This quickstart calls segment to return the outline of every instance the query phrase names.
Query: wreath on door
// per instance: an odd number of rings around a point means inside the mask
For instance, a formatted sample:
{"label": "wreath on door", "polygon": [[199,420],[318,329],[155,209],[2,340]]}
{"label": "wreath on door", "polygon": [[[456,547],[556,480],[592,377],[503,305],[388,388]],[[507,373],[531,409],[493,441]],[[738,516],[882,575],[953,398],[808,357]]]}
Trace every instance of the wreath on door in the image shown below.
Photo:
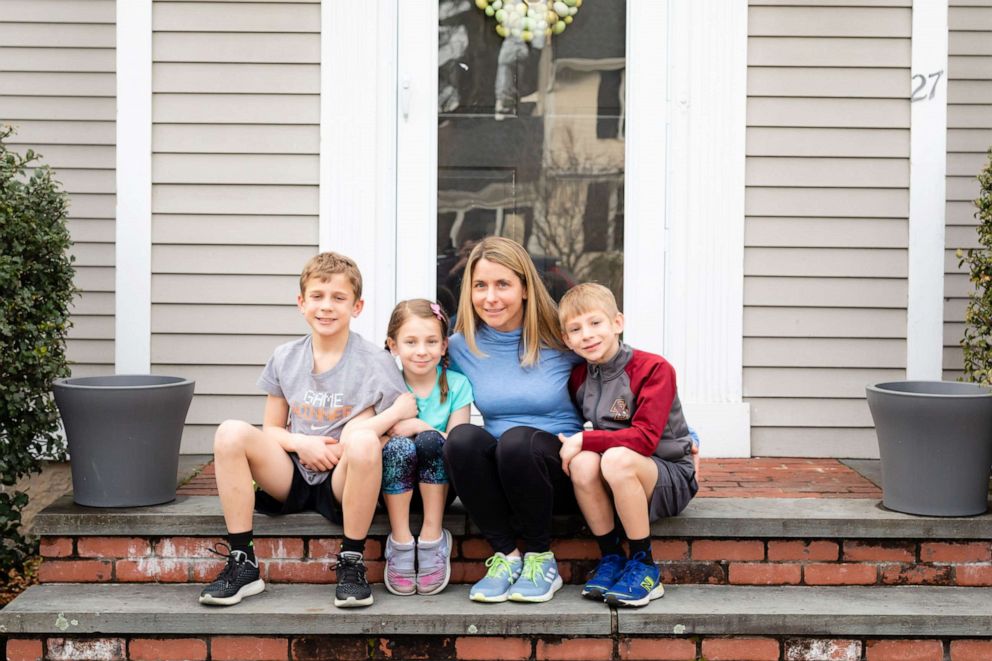
{"label": "wreath on door", "polygon": [[502,38],[511,38],[541,46],[545,39],[550,39],[552,35],[560,35],[573,21],[584,0],[475,0],[475,5],[488,16],[494,18],[496,22],[495,30]]}

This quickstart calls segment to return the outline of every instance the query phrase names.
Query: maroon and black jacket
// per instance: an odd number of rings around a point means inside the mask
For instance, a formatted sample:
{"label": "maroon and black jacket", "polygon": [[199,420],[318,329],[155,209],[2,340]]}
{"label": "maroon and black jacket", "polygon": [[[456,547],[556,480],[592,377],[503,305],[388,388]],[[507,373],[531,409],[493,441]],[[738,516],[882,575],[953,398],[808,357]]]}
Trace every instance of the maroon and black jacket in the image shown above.
{"label": "maroon and black jacket", "polygon": [[592,423],[593,431],[584,431],[582,449],[601,453],[610,448],[620,446],[629,448],[645,456],[654,456],[669,461],[679,461],[691,454],[692,442],[677,392],[675,370],[662,356],[633,349],[622,342],[618,353],[605,364],[579,364],[573,369],[569,382],[569,391],[584,418]]}

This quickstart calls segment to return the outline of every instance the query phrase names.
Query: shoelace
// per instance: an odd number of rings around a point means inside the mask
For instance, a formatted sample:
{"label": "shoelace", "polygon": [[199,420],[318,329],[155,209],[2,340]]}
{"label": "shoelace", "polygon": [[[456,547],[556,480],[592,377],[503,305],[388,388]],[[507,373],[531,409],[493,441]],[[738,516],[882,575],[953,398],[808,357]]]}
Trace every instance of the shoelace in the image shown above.
{"label": "shoelace", "polygon": [[531,581],[536,585],[538,576],[543,577],[542,565],[546,560],[553,559],[553,553],[549,551],[541,553],[532,553],[525,556],[524,561],[524,565],[521,577]]}
{"label": "shoelace", "polygon": [[366,575],[367,568],[362,561],[361,557],[346,556],[343,554],[339,554],[333,566],[338,571],[338,583],[353,582],[363,584],[367,584]]}
{"label": "shoelace", "polygon": [[[217,543],[214,547],[207,550],[214,554],[227,559],[226,565],[217,579],[218,581],[223,580],[225,584],[231,584],[234,579],[238,564],[242,561],[247,561],[247,555],[243,551],[233,550],[227,544],[221,543]],[[222,551],[215,550],[219,547],[222,548]]]}
{"label": "shoelace", "polygon": [[[647,556],[642,551],[633,557],[626,565],[623,572],[615,584],[625,591],[629,591],[632,587],[641,585],[643,578],[640,574],[647,569],[647,565],[642,560]],[[639,565],[644,565],[645,569],[641,569]]]}
{"label": "shoelace", "polygon": [[512,568],[508,560],[503,555],[494,555],[485,561],[485,566],[489,568],[485,577],[499,577],[503,575],[512,575]]}
{"label": "shoelace", "polygon": [[612,577],[615,572],[626,565],[626,558],[617,554],[610,554],[603,557],[600,563],[593,574],[593,577],[598,577],[602,573],[608,574],[612,580]]}

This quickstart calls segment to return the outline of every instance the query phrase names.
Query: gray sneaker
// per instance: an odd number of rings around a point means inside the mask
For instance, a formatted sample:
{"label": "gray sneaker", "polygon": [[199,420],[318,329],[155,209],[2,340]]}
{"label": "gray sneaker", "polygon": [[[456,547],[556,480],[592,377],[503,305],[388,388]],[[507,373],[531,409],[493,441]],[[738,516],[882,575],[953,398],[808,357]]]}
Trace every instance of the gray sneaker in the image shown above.
{"label": "gray sneaker", "polygon": [[396,595],[405,596],[415,594],[417,590],[415,581],[417,576],[414,563],[416,554],[414,541],[404,544],[397,544],[391,535],[387,538],[385,553],[386,565],[384,575],[384,584],[388,591]]}
{"label": "gray sneaker", "polygon": [[417,548],[417,556],[416,593],[423,595],[432,595],[441,592],[448,584],[450,577],[450,558],[452,542],[452,534],[447,530],[442,528],[442,534],[440,539],[430,543],[424,543],[418,539]]}
{"label": "gray sneaker", "polygon": [[524,563],[520,557],[509,557],[498,551],[484,563],[488,569],[486,576],[474,584],[470,590],[470,600],[489,603],[505,602],[508,598],[510,588],[519,577]]}

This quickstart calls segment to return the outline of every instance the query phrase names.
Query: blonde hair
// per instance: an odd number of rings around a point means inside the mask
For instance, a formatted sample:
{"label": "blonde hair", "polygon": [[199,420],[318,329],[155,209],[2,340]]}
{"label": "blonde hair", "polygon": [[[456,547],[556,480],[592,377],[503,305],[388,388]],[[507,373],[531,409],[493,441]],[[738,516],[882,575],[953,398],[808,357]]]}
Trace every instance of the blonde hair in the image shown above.
{"label": "blonde hair", "polygon": [[306,284],[310,279],[315,277],[325,282],[331,279],[333,275],[344,274],[348,279],[354,292],[356,301],[362,298],[362,276],[356,263],[350,258],[335,252],[322,252],[311,258],[305,265],[300,277],[300,289],[301,295],[306,293]]}
{"label": "blonde hair", "polygon": [[[412,299],[399,302],[395,307],[388,322],[386,350],[389,349],[388,339],[396,343],[399,331],[403,325],[411,317],[418,317],[424,319],[432,319],[439,323],[442,339],[446,340],[448,336],[450,323],[449,318],[439,303],[435,303],[425,299]],[[449,363],[447,351],[440,357],[441,372],[438,382],[440,394],[440,402],[444,404],[449,390],[446,374]]]}
{"label": "blonde hair", "polygon": [[568,290],[559,303],[558,311],[560,324],[563,328],[568,321],[580,315],[595,311],[601,311],[610,319],[614,319],[619,312],[614,294],[607,287],[596,283],[582,283]]}
{"label": "blonde hair", "polygon": [[521,365],[530,366],[538,362],[541,348],[546,347],[564,351],[568,350],[561,339],[556,307],[539,276],[531,258],[519,243],[503,237],[487,237],[475,246],[469,256],[465,269],[461,287],[455,331],[462,333],[470,350],[477,355],[484,355],[478,348],[475,337],[478,325],[482,322],[472,303],[472,289],[475,265],[482,259],[498,264],[512,271],[520,279],[526,297],[523,302],[522,348]]}

